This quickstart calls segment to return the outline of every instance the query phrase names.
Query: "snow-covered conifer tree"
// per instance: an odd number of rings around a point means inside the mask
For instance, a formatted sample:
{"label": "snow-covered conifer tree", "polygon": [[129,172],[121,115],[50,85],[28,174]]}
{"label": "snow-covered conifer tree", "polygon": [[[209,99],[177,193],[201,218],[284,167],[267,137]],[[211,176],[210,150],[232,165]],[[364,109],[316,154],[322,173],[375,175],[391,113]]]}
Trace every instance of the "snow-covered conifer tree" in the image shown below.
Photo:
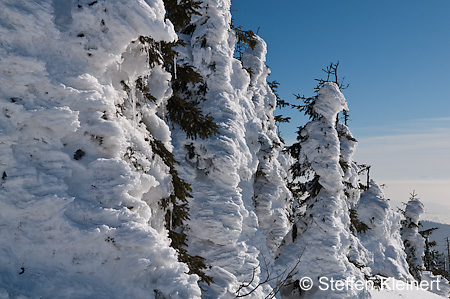
{"label": "snow-covered conifer tree", "polygon": [[365,231],[358,232],[358,236],[364,246],[373,256],[373,262],[368,264],[371,269],[372,275],[380,275],[394,278],[405,281],[410,281],[414,279],[410,274],[403,243],[400,233],[401,223],[401,215],[391,209],[388,201],[385,197],[381,188],[372,180],[370,183],[369,188],[362,193],[360,200],[356,208],[358,215],[360,221],[368,226]]}
{"label": "snow-covered conifer tree", "polygon": [[0,293],[2,297],[120,298],[199,298],[198,276],[188,274],[189,268],[178,260],[178,254],[170,245],[162,202],[175,195],[174,173],[160,150],[164,147],[169,154],[172,148],[169,125],[160,117],[172,92],[169,84],[171,77],[157,61],[160,54],[153,44],[139,37],[149,37],[155,42],[174,42],[177,38],[172,25],[165,20],[165,9],[161,0],[143,1],[19,1],[6,0],[0,2],[1,23],[0,28],[0,98],[2,110],[0,114],[0,165],[3,176],[0,189],[0,237],[3,243],[0,258]]}
{"label": "snow-covered conifer tree", "polygon": [[[436,247],[437,243],[436,241],[431,241],[430,238],[434,231],[438,229],[438,227],[433,227],[423,230],[419,231],[419,233],[424,239],[425,243],[424,258],[423,257],[424,262],[424,266],[427,271],[430,271],[434,273],[439,271],[438,263],[442,260],[443,254],[439,254],[439,252],[433,248]],[[445,270],[445,267],[441,267],[444,268]]]}
{"label": "snow-covered conifer tree", "polygon": [[[310,173],[312,178],[306,185],[308,195],[304,216],[297,220],[294,228],[279,251],[279,256],[276,262],[280,273],[287,273],[284,277],[287,283],[281,291],[283,296],[290,297],[306,296],[310,298],[363,298],[368,296],[367,290],[348,289],[339,291],[323,290],[318,289],[320,277],[337,280],[352,276],[358,279],[364,279],[364,275],[360,268],[367,264],[367,256],[358,254],[353,246],[360,243],[350,232],[349,202],[344,192],[343,178],[345,173],[339,162],[341,155],[341,146],[336,125],[336,118],[339,112],[347,108],[347,103],[337,84],[333,82],[325,82],[319,91],[317,97],[309,98],[307,111],[312,120],[299,130],[299,142],[297,146],[299,173],[304,174]],[[299,284],[299,280],[306,276],[310,277],[314,285],[310,290],[304,291]],[[349,154],[343,152],[343,158]]]}
{"label": "snow-covered conifer tree", "polygon": [[[344,172],[343,182],[344,186],[344,190],[350,209],[351,231],[360,239],[366,255],[370,256],[366,265],[370,268],[372,275],[381,275],[402,280],[410,281],[412,278],[409,273],[403,244],[400,234],[400,222],[401,216],[390,208],[389,203],[385,198],[381,188],[372,180],[367,188],[360,182],[359,177],[360,167],[351,159],[356,148],[357,142],[346,125],[338,121],[336,128],[339,136],[341,153],[340,164]],[[348,117],[348,113],[345,113],[344,117]],[[361,195],[361,189],[365,190]]]}
{"label": "snow-covered conifer tree", "polygon": [[[357,164],[351,159],[357,143],[346,125],[336,121],[338,113],[347,107],[346,101],[337,84],[323,81],[316,96],[303,107],[311,121],[299,131],[299,142],[291,148],[295,154],[294,177],[306,177],[297,191],[306,191],[305,210],[297,214],[293,228],[288,220],[292,195],[286,185],[288,158],[283,154],[273,115],[277,100],[267,81],[269,70],[265,64],[266,44],[260,37],[231,24],[230,0],[58,0],[27,1],[1,0],[0,5],[0,196],[0,298],[232,298],[236,297],[261,298],[274,296],[320,298],[368,298],[367,291],[354,288],[324,291],[317,289],[319,276],[337,280],[349,278],[364,279],[370,265],[376,272],[406,279],[404,254],[399,253],[398,215],[387,209],[385,201],[375,184],[360,198]],[[414,202],[406,208],[403,236],[414,269],[419,269],[420,249],[414,224],[421,206]],[[308,293],[302,290],[298,280],[305,276],[311,277],[315,286]],[[374,248],[374,261],[363,245]],[[369,213],[368,208],[378,211],[378,218]]]}
{"label": "snow-covered conifer tree", "polygon": [[425,269],[423,260],[425,247],[425,239],[418,233],[420,217],[424,212],[424,206],[415,193],[414,191],[411,195],[410,199],[406,205],[404,212],[404,220],[402,220],[401,236],[404,243],[407,260],[411,274],[413,275],[416,280],[421,281],[421,272]]}
{"label": "snow-covered conifer tree", "polygon": [[[203,297],[208,298],[235,297],[238,290],[240,295],[253,291],[248,297],[262,298],[271,291],[267,284],[257,287],[266,277],[259,265],[264,265],[264,258],[270,263],[273,253],[287,230],[287,218],[284,212],[289,193],[284,185],[283,178],[286,174],[278,160],[281,149],[271,113],[275,107],[275,97],[266,83],[268,70],[265,64],[266,44],[255,36],[255,44],[242,56],[242,62],[234,58],[235,35],[231,27],[230,2],[226,0],[214,1],[198,1],[198,13],[192,14],[191,20],[177,31],[185,45],[176,48],[178,65],[191,64],[205,81],[200,98],[195,85],[188,86],[189,99],[196,102],[205,115],[211,115],[218,127],[218,135],[207,138],[188,138],[176,123],[173,130],[174,154],[180,164],[177,168],[181,177],[191,184],[190,217],[189,228],[186,232],[188,239],[188,252],[206,258],[205,262],[210,268],[205,273],[214,279],[209,285],[202,283]],[[244,284],[249,287],[240,288]]]}
{"label": "snow-covered conifer tree", "polygon": [[[260,37],[254,36],[255,45],[246,49],[243,54],[242,59],[243,67],[251,72],[251,79],[249,87],[249,92],[252,99],[256,117],[253,121],[252,127],[247,136],[247,141],[251,148],[252,152],[258,156],[258,164],[254,179],[254,189],[253,200],[258,218],[259,225],[265,232],[268,246],[271,252],[270,258],[273,258],[278,247],[289,229],[290,225],[287,218],[287,207],[290,203],[292,196],[286,185],[287,175],[286,171],[288,163],[283,153],[280,151],[283,145],[278,136],[273,114],[276,104],[276,98],[266,81],[269,71],[265,63],[266,51],[266,44]],[[257,136],[254,132],[258,132]]]}

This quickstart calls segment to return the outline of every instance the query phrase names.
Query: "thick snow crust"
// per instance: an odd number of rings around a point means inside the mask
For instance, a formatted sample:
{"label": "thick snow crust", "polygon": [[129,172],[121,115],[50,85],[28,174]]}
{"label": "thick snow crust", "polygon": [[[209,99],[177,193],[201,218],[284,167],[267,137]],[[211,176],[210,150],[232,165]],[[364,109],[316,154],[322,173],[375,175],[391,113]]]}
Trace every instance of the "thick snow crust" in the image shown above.
{"label": "thick snow crust", "polygon": [[[182,37],[189,42],[177,59],[195,66],[208,85],[207,101],[201,104],[204,113],[212,115],[221,129],[216,139],[194,141],[195,160],[186,161],[185,145],[191,143],[178,128],[172,132],[162,117],[165,103],[171,94],[170,75],[160,67],[149,68],[144,49],[136,41],[141,34],[157,41],[177,40],[172,24],[164,20],[165,11],[162,1],[1,1],[0,51],[2,115],[0,113],[2,183],[0,221],[2,244],[0,289],[5,296],[126,297],[170,296],[174,298],[194,298],[200,296],[196,275],[188,276],[186,265],[178,263],[163,224],[164,213],[157,203],[171,193],[169,169],[152,151],[147,140],[158,139],[181,160],[180,175],[193,186],[189,227],[189,253],[204,256],[216,283],[204,287],[203,297],[233,297],[241,283],[251,281],[253,270],[257,272],[253,283],[242,292],[250,291],[261,280],[258,265],[265,258],[270,261],[288,228],[285,209],[290,196],[284,183],[286,159],[279,153],[281,149],[272,114],[276,99],[265,81],[269,71],[265,65],[266,45],[259,37],[256,49],[246,52],[242,62],[233,58],[235,37],[230,28],[230,1],[203,1],[204,16],[195,16],[193,22],[198,26],[191,37]],[[138,105],[137,91],[124,92],[123,82],[132,88],[139,77],[145,77],[156,102]],[[271,288],[265,285],[252,294],[256,299],[268,293]],[[254,70],[252,77],[242,68],[242,64]]]}
{"label": "thick snow crust", "polygon": [[[155,40],[175,40],[176,35],[171,24],[163,20],[165,12],[162,1],[13,1],[0,1],[0,137],[0,171],[3,175],[0,196],[0,292],[3,297],[89,298],[147,298],[162,294],[176,298],[193,298],[201,296],[196,276],[187,276],[188,267],[178,262],[163,225],[158,201],[170,193],[170,178],[167,167],[160,160],[151,158],[153,154],[146,138],[157,138],[170,145],[170,132],[166,124],[155,114],[170,94],[169,75],[160,68],[149,69],[145,55],[131,43],[141,35],[151,36]],[[158,101],[144,109],[142,122],[136,116],[119,81],[132,82],[137,76],[150,76],[149,85]],[[133,162],[140,164],[145,171],[135,169]],[[119,106],[130,107],[119,112]]]}
{"label": "thick snow crust", "polygon": [[315,112],[321,115],[326,119],[331,122],[335,120],[338,113],[343,110],[348,110],[347,102],[344,96],[337,85],[333,82],[326,82],[320,90],[314,107]]}
{"label": "thick snow crust", "polygon": [[373,254],[373,262],[369,265],[372,270],[372,274],[385,276],[405,281],[412,281],[414,279],[409,272],[403,242],[400,235],[400,227],[401,215],[390,208],[389,203],[380,187],[372,180],[368,190],[363,193],[357,206],[357,210],[360,221],[366,224],[370,228],[365,232],[359,233],[359,238],[364,246]]}
{"label": "thick snow crust", "polygon": [[423,271],[421,274],[421,282],[430,286],[430,287],[426,289],[431,292],[441,296],[445,298],[449,298],[450,296],[450,285],[449,281],[445,278],[439,275],[437,276],[428,271]]}
{"label": "thick snow crust", "polygon": [[[346,125],[336,122],[336,115],[348,106],[336,83],[325,83],[319,93],[313,110],[322,117],[308,123],[302,131],[302,155],[319,177],[321,189],[293,230],[286,214],[293,199],[285,184],[290,161],[282,152],[273,115],[277,100],[266,81],[269,71],[265,63],[266,43],[257,36],[255,48],[245,50],[241,62],[233,57],[236,38],[231,28],[230,0],[202,0],[200,15],[192,15],[192,34],[176,34],[172,24],[165,19],[163,0],[57,0],[25,1],[1,0],[0,6],[0,194],[0,298],[231,298],[249,293],[247,298],[265,298],[280,281],[294,281],[308,275],[317,286],[320,275],[342,281],[351,276],[363,281],[364,275],[379,274],[411,281],[399,233],[399,215],[391,211],[379,187],[374,183],[361,195],[358,183],[358,167],[352,159],[357,144]],[[177,64],[190,64],[201,74],[207,87],[206,97],[198,102],[204,114],[213,116],[219,128],[219,135],[206,139],[187,139],[185,133],[174,124],[167,125],[165,105],[172,94],[171,75],[158,65],[150,67],[146,50],[137,39],[145,35],[156,41],[183,40],[187,44],[178,48]],[[206,274],[213,277],[214,284],[199,283],[197,275],[188,275],[188,266],[178,261],[164,224],[165,213],[159,202],[173,192],[171,170],[151,147],[153,140],[159,140],[181,162],[176,167],[180,177],[191,185],[190,218],[184,231],[188,237],[188,253],[206,258]],[[314,287],[304,298],[370,298],[368,290],[320,291]],[[356,209],[360,219],[371,229],[355,237],[350,231],[349,209]],[[134,83],[141,78],[155,100],[144,102]],[[406,217],[414,222],[422,207],[414,203],[406,208]],[[287,286],[276,296],[301,296]],[[417,239],[417,231],[404,232],[404,238]],[[425,272],[423,280],[435,279]],[[392,294],[382,291],[374,296]]]}
{"label": "thick snow crust", "polygon": [[405,251],[407,256],[407,260],[411,271],[416,280],[421,280],[421,273],[417,269],[425,269],[423,258],[425,254],[425,240],[419,233],[419,224],[420,216],[425,212],[425,208],[422,202],[417,197],[413,196],[406,205],[404,213],[404,219],[402,223],[402,229],[401,234],[405,247]]}
{"label": "thick snow crust", "polygon": [[[301,152],[319,177],[318,182],[322,187],[316,196],[308,202],[305,214],[296,224],[297,232],[285,240],[285,245],[280,249],[279,256],[276,262],[280,273],[289,268],[293,271],[291,281],[300,280],[304,277],[310,277],[315,287],[305,293],[306,298],[365,298],[369,296],[367,290],[359,290],[353,289],[333,291],[319,289],[319,278],[325,276],[330,279],[343,280],[349,276],[359,279],[363,279],[363,272],[354,265],[368,265],[370,257],[356,238],[350,233],[349,204],[344,192],[343,178],[345,173],[339,163],[341,148],[338,133],[335,127],[336,115],[343,109],[347,107],[344,97],[335,83],[326,83],[319,92],[314,109],[321,117],[306,124],[300,133],[304,139],[301,144]],[[287,298],[302,295],[287,287],[283,292]],[[344,155],[352,156],[349,148]],[[292,268],[298,263],[296,269]]]}
{"label": "thick snow crust", "polygon": [[[213,116],[219,128],[219,135],[208,139],[186,140],[183,132],[175,128],[173,135],[176,156],[179,161],[188,161],[179,167],[180,175],[191,184],[193,197],[190,202],[189,241],[189,253],[206,257],[206,263],[212,267],[205,272],[215,278],[215,283],[208,286],[202,283],[203,297],[208,298],[234,298],[241,284],[249,283],[248,287],[242,289],[240,295],[249,292],[262,280],[266,278],[259,265],[264,265],[263,259],[272,260],[275,251],[288,229],[286,206],[291,196],[282,180],[287,175],[282,164],[285,160],[280,153],[282,144],[278,138],[272,112],[276,104],[276,98],[265,81],[269,71],[265,65],[266,43],[258,37],[254,50],[249,49],[243,56],[242,62],[234,58],[235,37],[229,26],[231,20],[230,1],[209,1],[203,1],[204,16],[194,16],[192,23],[195,27],[192,36],[180,35],[189,45],[180,49],[177,60],[181,63],[186,62],[196,67],[206,81],[208,91],[201,105],[204,113]],[[271,288],[266,283],[247,297],[254,298],[264,298]],[[252,76],[242,67],[252,68]],[[186,145],[193,149],[189,157]]]}

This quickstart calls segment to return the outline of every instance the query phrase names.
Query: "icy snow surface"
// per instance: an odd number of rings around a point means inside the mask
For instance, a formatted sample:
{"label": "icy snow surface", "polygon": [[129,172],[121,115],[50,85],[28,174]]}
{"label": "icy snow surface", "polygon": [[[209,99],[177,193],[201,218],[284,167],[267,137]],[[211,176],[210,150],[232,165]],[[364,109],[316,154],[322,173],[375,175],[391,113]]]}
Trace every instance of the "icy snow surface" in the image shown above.
{"label": "icy snow surface", "polygon": [[369,265],[372,269],[372,274],[392,277],[401,280],[411,281],[414,279],[409,272],[403,242],[399,232],[401,225],[400,225],[401,215],[390,208],[389,203],[380,187],[372,180],[369,189],[362,194],[357,209],[359,220],[367,225],[370,229],[365,232],[360,233],[359,237],[362,243],[373,255],[373,262]]}
{"label": "icy snow surface", "polygon": [[412,299],[436,299],[449,298],[447,297],[443,297],[426,290],[422,289],[415,289],[411,287],[407,288],[403,283],[403,281],[399,281],[392,278],[390,278],[386,284],[390,287],[380,290],[372,290],[371,295],[373,299],[405,299],[403,298]]}
{"label": "icy snow surface", "polygon": [[[286,159],[279,153],[281,149],[272,113],[277,100],[265,81],[269,71],[265,65],[266,45],[260,38],[255,49],[245,53],[242,63],[233,58],[235,38],[230,28],[230,1],[203,1],[202,16],[194,16],[193,22],[197,27],[192,36],[182,37],[189,43],[180,52],[177,62],[193,64],[205,79],[208,87],[207,100],[200,105],[205,114],[213,115],[221,133],[210,140],[186,140],[184,133],[175,128],[173,133],[162,117],[165,103],[171,94],[169,83],[171,76],[158,65],[150,69],[142,46],[135,41],[142,34],[155,40],[174,41],[177,37],[170,22],[165,21],[165,12],[162,0],[70,1],[57,0],[37,1],[4,1],[0,2],[0,69],[2,112],[0,116],[1,143],[0,152],[0,174],[4,174],[1,182],[0,237],[2,241],[0,292],[6,296],[42,296],[77,297],[90,296],[95,298],[166,296],[173,298],[194,298],[200,296],[196,275],[187,276],[187,266],[177,262],[175,251],[171,248],[158,202],[172,191],[169,169],[152,151],[147,140],[158,139],[183,163],[179,166],[180,176],[193,185],[189,227],[189,253],[202,255],[212,268],[206,273],[214,277],[215,284],[202,286],[204,298],[233,297],[241,284],[251,280],[253,270],[265,258],[271,260],[288,227],[285,209],[290,196],[284,183]],[[138,107],[134,82],[144,76],[156,101]],[[266,284],[251,295],[256,298],[266,295],[271,289]],[[192,142],[196,160],[187,159],[185,146]],[[242,291],[249,292],[261,279],[257,272],[253,283]],[[253,69],[254,75],[250,77],[241,64]],[[132,88],[128,94],[124,90],[124,83]]]}
{"label": "icy snow surface", "polygon": [[330,121],[335,120],[338,113],[343,110],[348,110],[347,102],[344,96],[337,85],[333,82],[326,82],[320,90],[314,108],[315,112],[321,115]]}
{"label": "icy snow surface", "polygon": [[[363,279],[364,270],[357,269],[353,263],[367,265],[370,260],[370,256],[355,237],[349,232],[349,208],[348,201],[344,194],[344,186],[342,182],[344,173],[339,163],[341,150],[340,141],[335,127],[336,115],[343,109],[347,107],[344,97],[335,83],[326,83],[319,92],[314,109],[321,114],[320,118],[308,122],[302,132],[304,139],[301,143],[301,153],[311,165],[311,167],[319,177],[319,183],[322,187],[316,196],[309,200],[304,217],[297,221],[297,234],[285,239],[285,244],[280,248],[279,257],[276,261],[279,272],[283,273],[284,269],[292,269],[298,263],[297,269],[292,276],[292,281],[299,280],[306,276],[312,279],[314,287],[305,294],[309,298],[366,298],[370,294],[365,290],[350,289],[332,292],[331,290],[324,291],[318,289],[319,277],[324,276],[338,280],[351,276],[357,279]],[[295,290],[285,289],[286,297],[290,293],[295,293]],[[351,156],[352,150],[347,148],[347,159]]]}
{"label": "icy snow surface", "polygon": [[[171,24],[164,21],[165,12],[162,1],[113,0],[105,1],[27,1],[5,0],[0,2],[0,162],[1,183],[0,202],[0,293],[3,297],[104,298],[148,298],[159,292],[173,298],[194,298],[201,295],[196,276],[187,276],[188,267],[178,262],[165,230],[151,223],[162,223],[157,201],[170,193],[168,168],[160,161],[152,159],[151,146],[143,140],[153,136],[170,143],[170,129],[155,115],[157,106],[162,104],[170,93],[168,82],[171,76],[160,69],[149,69],[145,55],[130,42],[145,34],[156,40],[175,40],[176,35]],[[158,101],[142,113],[147,125],[138,124],[128,108],[120,114],[117,107],[127,105],[120,81],[128,82],[147,74]],[[137,171],[130,162],[134,159],[148,172]]]}
{"label": "icy snow surface", "polygon": [[[303,134],[308,137],[301,149],[324,187],[308,208],[309,214],[296,223],[299,232],[291,232],[286,210],[292,198],[285,184],[289,162],[282,152],[273,115],[277,100],[266,81],[269,71],[265,63],[266,43],[257,36],[254,49],[246,49],[241,62],[233,57],[236,38],[231,28],[230,0],[202,0],[200,15],[192,15],[192,34],[175,33],[172,24],[166,20],[163,0],[29,0],[1,0],[0,5],[0,250],[0,298],[234,298],[243,283],[240,294],[251,292],[246,298],[265,298],[272,290],[268,282],[255,288],[268,277],[262,266],[282,280],[300,259],[297,269],[289,279],[295,280],[305,276],[316,278],[325,274],[338,280],[351,276],[361,279],[367,274],[383,274],[410,280],[398,230],[400,216],[390,210],[379,188],[374,184],[360,197],[358,182],[357,165],[351,160],[357,144],[347,127],[339,123],[335,126],[336,115],[348,106],[336,83],[326,83],[320,91],[314,109],[322,117],[305,125]],[[198,103],[203,113],[211,115],[219,127],[219,135],[207,139],[187,139],[185,133],[174,124],[168,125],[164,117],[166,104],[172,93],[170,82],[172,75],[158,65],[150,67],[145,48],[136,40],[142,35],[160,41],[184,40],[187,46],[178,48],[177,64],[190,64],[202,75],[207,87],[206,96]],[[188,266],[178,261],[164,225],[164,213],[158,202],[173,192],[169,168],[151,147],[152,140],[159,140],[175,156],[180,177],[191,184],[190,219],[185,230],[189,254],[203,256],[208,267],[204,272],[214,278],[213,284],[199,283],[197,275],[188,275]],[[349,208],[358,209],[360,220],[373,228],[357,239],[350,231]],[[369,298],[369,292],[320,292],[315,288],[308,298]],[[155,100],[141,104],[134,82],[142,77]],[[371,293],[376,296],[403,296],[403,293],[383,291]],[[406,211],[411,219],[415,217],[411,207]],[[358,270],[357,264],[368,266]],[[341,162],[349,166],[344,171]]]}
{"label": "icy snow surface", "polygon": [[405,251],[407,256],[407,260],[411,270],[411,274],[419,281],[421,278],[421,272],[415,269],[424,269],[424,263],[423,258],[425,254],[425,240],[419,233],[419,225],[420,217],[425,211],[424,206],[420,200],[414,196],[406,204],[404,215],[404,219],[402,223],[402,232],[401,230],[402,239],[405,245]]}
{"label": "icy snow surface", "polygon": [[[206,263],[213,266],[205,272],[214,278],[215,283],[208,286],[202,283],[203,297],[208,298],[234,298],[240,284],[252,282],[242,293],[250,292],[265,276],[258,265],[265,256],[269,262],[273,258],[274,252],[285,234],[288,226],[285,210],[290,195],[282,180],[286,174],[282,165],[284,159],[280,154],[280,145],[272,113],[277,100],[265,81],[269,70],[265,65],[266,46],[263,40],[258,38],[255,49],[246,52],[241,62],[233,58],[235,38],[229,26],[231,20],[230,1],[219,0],[213,1],[203,1],[203,12],[208,16],[195,16],[191,23],[196,26],[192,36],[180,35],[189,45],[181,49],[177,59],[181,63],[186,62],[194,66],[202,75],[208,87],[205,101],[200,103],[203,111],[212,115],[219,127],[219,135],[208,139],[186,140],[184,133],[176,129],[173,133],[176,157],[180,161],[188,161],[177,168],[182,176],[191,184],[193,197],[190,202],[189,241],[189,253],[206,257]],[[253,298],[264,298],[270,289],[266,283],[247,297]],[[243,66],[252,68],[253,73],[251,77]],[[186,145],[192,150],[191,155],[186,151]],[[256,269],[253,281],[251,273]]]}

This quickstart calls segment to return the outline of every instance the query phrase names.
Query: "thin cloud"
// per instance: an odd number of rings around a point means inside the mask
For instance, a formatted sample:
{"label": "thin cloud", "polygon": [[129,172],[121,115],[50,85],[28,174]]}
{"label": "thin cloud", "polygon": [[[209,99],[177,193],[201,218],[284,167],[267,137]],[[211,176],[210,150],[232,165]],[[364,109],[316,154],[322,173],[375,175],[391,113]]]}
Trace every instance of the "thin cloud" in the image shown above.
{"label": "thin cloud", "polygon": [[419,119],[419,121],[432,122],[450,122],[450,117],[438,117],[436,118],[427,118]]}
{"label": "thin cloud", "polygon": [[359,127],[351,130],[357,139],[360,135],[362,138],[369,137],[378,137],[393,136],[411,134],[430,134],[434,133],[441,134],[445,134],[447,130],[450,130],[450,117],[440,117],[436,118],[429,118],[417,119],[411,120],[407,122],[391,123],[387,125],[382,125],[375,127]]}
{"label": "thin cloud", "polygon": [[366,163],[372,165],[373,170],[379,179],[394,181],[407,180],[442,179],[446,179],[450,178],[450,129],[441,129],[428,133],[370,137],[360,139],[355,156],[355,160],[361,163]]}

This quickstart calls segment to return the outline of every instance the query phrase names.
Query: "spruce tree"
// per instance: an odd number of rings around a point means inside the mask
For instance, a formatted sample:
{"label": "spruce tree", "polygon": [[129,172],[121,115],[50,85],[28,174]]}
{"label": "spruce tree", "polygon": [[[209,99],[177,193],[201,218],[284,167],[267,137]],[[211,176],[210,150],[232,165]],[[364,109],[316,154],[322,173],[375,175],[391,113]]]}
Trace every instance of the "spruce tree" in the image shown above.
{"label": "spruce tree", "polygon": [[[336,82],[330,82],[329,76],[326,80],[318,80],[315,97],[296,96],[303,101],[302,105],[293,105],[308,116],[310,120],[305,126],[299,127],[297,141],[288,150],[295,160],[291,170],[294,179],[291,183],[291,187],[298,196],[298,206],[305,206],[305,212],[301,214],[297,213],[297,219],[290,234],[281,248],[277,262],[281,271],[286,271],[292,264],[292,260],[298,259],[299,263],[286,279],[287,284],[282,288],[282,296],[299,296],[305,292],[300,288],[297,281],[300,277],[307,276],[312,278],[315,286],[319,284],[318,277],[325,276],[336,279],[345,279],[348,275],[363,279],[363,269],[367,261],[363,248],[355,237],[350,233],[350,207],[343,182],[345,178],[342,162],[346,153],[341,150],[341,143],[336,125],[337,114],[344,109],[348,110],[346,101]],[[365,296],[363,291],[359,293],[355,290],[348,290],[338,293],[342,297]],[[306,296],[327,295],[316,287],[304,293]],[[313,268],[308,264],[312,260],[316,261]],[[292,252],[297,252],[297,256],[292,256]],[[359,255],[358,250],[364,252]]]}
{"label": "spruce tree", "polygon": [[438,229],[437,227],[433,227],[425,230],[419,231],[419,234],[423,237],[425,241],[425,245],[424,256],[423,258],[425,270],[432,272],[435,275],[442,275],[443,277],[447,277],[447,272],[445,268],[445,256],[443,253],[439,253],[435,248],[437,245],[437,241],[430,241],[430,237],[434,231]]}
{"label": "spruce tree", "polygon": [[405,250],[410,271],[416,280],[421,281],[421,272],[425,269],[423,260],[425,253],[425,239],[418,233],[420,216],[424,213],[424,206],[417,196],[417,194],[413,191],[403,213],[404,217],[402,224],[401,233],[405,248]]}
{"label": "spruce tree", "polygon": [[[205,270],[206,274],[213,277],[215,282],[210,285],[200,284],[205,298],[226,298],[252,291],[252,297],[263,298],[270,288],[266,285],[262,287],[257,287],[265,275],[258,262],[264,265],[262,254],[270,261],[271,255],[267,247],[271,246],[275,249],[286,232],[287,222],[284,207],[285,196],[289,194],[282,184],[282,167],[276,163],[278,150],[281,146],[277,137],[273,117],[269,116],[277,103],[266,82],[268,71],[263,61],[266,53],[265,42],[254,35],[255,43],[247,46],[248,40],[241,39],[244,47],[241,60],[235,58],[235,45],[239,38],[231,26],[231,16],[228,9],[229,1],[203,1],[200,5],[199,15],[192,15],[190,22],[185,29],[180,29],[179,37],[187,45],[176,47],[178,65],[190,64],[202,75],[203,83],[188,84],[186,89],[179,89],[181,96],[192,94],[189,100],[196,100],[204,115],[211,115],[220,129],[220,133],[210,138],[186,138],[179,125],[173,126],[172,135],[175,158],[183,163],[176,167],[181,177],[191,184],[190,215],[189,228],[186,232],[189,238],[187,251],[192,254],[203,256],[211,267]],[[197,86],[206,88],[206,93],[197,94]],[[263,221],[266,230],[259,224]]]}
{"label": "spruce tree", "polygon": [[[295,213],[298,213],[299,209],[305,205],[310,195],[316,195],[321,187],[318,183],[318,179],[306,157],[302,156],[301,147],[301,143],[306,140],[304,133],[305,127],[299,126],[297,133],[297,142],[286,148],[286,151],[295,159],[290,168],[292,175],[292,180],[287,184],[297,201]],[[356,202],[359,197],[358,175],[357,174],[358,166],[351,159],[357,143],[356,139],[352,135],[346,124],[340,123],[337,113],[336,120],[332,123],[337,132],[340,144],[339,164],[344,172],[343,183],[346,189],[345,192],[347,196],[353,198],[352,203]],[[326,79],[320,78],[315,80],[317,84],[314,90],[315,95],[309,97],[299,94],[295,94],[296,99],[302,101],[302,104],[291,104],[277,97],[277,106],[282,107],[289,106],[303,113],[312,121],[318,120],[321,116],[314,108],[318,97],[319,90],[327,83],[332,82],[336,84],[339,90],[348,88],[350,86],[344,84],[344,78],[338,79],[338,73],[339,61],[331,64],[322,70],[326,75]],[[275,82],[270,85],[276,90],[279,83]],[[347,106],[341,110],[344,112],[348,111]],[[356,217],[356,210],[351,213]],[[347,119],[348,113],[346,114],[345,119]],[[280,117],[282,121],[284,117]]]}
{"label": "spruce tree", "polygon": [[[165,106],[165,120],[173,127],[178,126],[186,135],[187,139],[208,138],[218,134],[218,127],[211,115],[203,113],[200,105],[208,89],[201,75],[193,66],[185,62],[177,61],[178,51],[187,45],[180,39],[176,42],[157,42],[148,36],[140,36],[134,43],[136,48],[147,56],[147,62],[151,68],[158,66],[162,67],[172,75],[171,79],[172,95],[168,100]],[[178,251],[179,261],[186,263],[189,267],[189,273],[198,275],[202,281],[208,284],[212,282],[212,278],[204,273],[206,266],[202,257],[188,254],[187,247],[186,223],[189,219],[189,205],[188,200],[191,196],[191,186],[179,176],[176,166],[178,162],[162,141],[152,137],[147,138],[155,155],[159,157],[169,169],[172,180],[173,191],[169,197],[161,199],[160,205],[165,211],[165,226],[168,231],[172,247]],[[128,104],[132,109],[133,119],[141,121],[139,108],[157,101],[149,86],[149,77],[138,77],[129,82],[121,81],[123,90],[128,94]],[[164,0],[167,15],[174,25],[178,33],[187,31],[192,15],[200,15],[199,11],[201,2],[189,0]],[[127,107],[121,106],[122,113]]]}
{"label": "spruce tree", "polygon": [[260,228],[264,231],[270,253],[273,256],[290,227],[286,211],[291,204],[292,197],[285,183],[288,175],[286,171],[287,166],[283,165],[286,155],[282,151],[283,142],[277,133],[276,118],[273,114],[276,107],[282,101],[277,93],[278,81],[268,82],[267,78],[270,71],[265,64],[266,44],[260,37],[254,35],[255,46],[246,48],[241,59],[243,70],[252,69],[253,71],[250,77],[250,84],[248,89],[251,95],[251,101],[255,108],[255,116],[251,122],[261,128],[256,132],[252,133],[247,139],[250,144],[256,144],[251,148],[257,158],[258,163],[253,181],[253,201]]}
{"label": "spruce tree", "polygon": [[356,230],[357,235],[364,247],[368,249],[373,257],[373,261],[367,265],[371,268],[372,275],[380,275],[393,278],[404,281],[411,281],[414,279],[410,274],[403,243],[400,233],[401,223],[401,214],[391,209],[389,201],[385,196],[381,187],[371,179],[369,186],[362,185],[362,191],[360,199],[355,208],[358,213],[358,220],[366,225],[369,229]]}

